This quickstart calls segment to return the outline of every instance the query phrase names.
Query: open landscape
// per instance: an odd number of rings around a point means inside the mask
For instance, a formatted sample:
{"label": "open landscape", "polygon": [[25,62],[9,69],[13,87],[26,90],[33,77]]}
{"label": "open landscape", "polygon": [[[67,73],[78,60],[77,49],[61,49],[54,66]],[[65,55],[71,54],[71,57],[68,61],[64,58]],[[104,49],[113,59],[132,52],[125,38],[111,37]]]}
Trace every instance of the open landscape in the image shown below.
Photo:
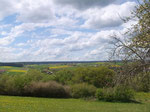
{"label": "open landscape", "polygon": [[150,112],[150,0],[0,0],[0,112]]}
{"label": "open landscape", "polygon": [[[63,63],[41,64],[26,64],[21,67],[5,66],[0,66],[0,68],[3,72],[0,75],[0,95],[1,93],[0,100],[0,111],[3,112],[51,112],[49,111],[56,112],[101,112],[99,111],[106,112],[150,112],[150,93],[140,92],[135,93],[134,97],[131,97],[131,101],[128,99],[124,101],[124,99],[116,101],[112,99],[107,101],[102,99],[101,102],[96,95],[95,97],[96,92],[95,88],[108,87],[112,86],[106,86],[103,80],[111,84],[111,80],[114,76],[113,77],[114,72],[120,70],[124,63],[121,62],[103,62],[83,63],[77,62],[79,63],[73,63],[69,62],[67,63]],[[91,76],[89,75],[92,74],[91,80],[99,81],[97,83],[93,83],[88,79],[79,79],[82,77],[86,76],[87,78]],[[52,84],[52,88],[45,85],[46,83]],[[107,73],[112,77],[108,78]],[[98,75],[99,79],[94,79],[98,77]],[[54,85],[55,89],[52,89]],[[128,92],[127,95],[131,95]],[[124,97],[129,98],[125,95]],[[88,85],[84,84],[87,83]],[[107,75],[105,76],[102,75]]]}

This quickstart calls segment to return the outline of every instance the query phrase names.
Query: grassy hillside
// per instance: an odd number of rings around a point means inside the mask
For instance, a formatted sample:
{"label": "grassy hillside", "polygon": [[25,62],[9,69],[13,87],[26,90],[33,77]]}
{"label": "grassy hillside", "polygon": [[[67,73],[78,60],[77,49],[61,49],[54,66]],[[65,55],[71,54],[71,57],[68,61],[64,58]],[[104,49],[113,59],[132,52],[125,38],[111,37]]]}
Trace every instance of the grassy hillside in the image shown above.
{"label": "grassy hillside", "polygon": [[139,101],[141,101],[141,103],[113,103],[105,102],[91,101],[87,101],[79,99],[58,99],[40,98],[22,97],[16,97],[0,96],[0,112],[150,112],[150,94],[142,93],[141,93],[137,95]]}

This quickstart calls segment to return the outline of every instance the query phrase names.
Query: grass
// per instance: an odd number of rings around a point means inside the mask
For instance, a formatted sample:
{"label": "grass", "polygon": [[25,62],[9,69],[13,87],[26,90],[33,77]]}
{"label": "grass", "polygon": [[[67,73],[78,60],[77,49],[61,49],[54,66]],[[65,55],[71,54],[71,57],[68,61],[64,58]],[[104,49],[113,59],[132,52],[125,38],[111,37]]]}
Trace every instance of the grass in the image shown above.
{"label": "grass", "polygon": [[[0,112],[150,112],[150,94],[141,93],[136,96],[137,97],[139,97],[139,101],[140,99],[142,103],[115,103],[105,102],[91,101],[87,101],[79,99],[59,99],[41,98],[23,97],[16,97],[4,96],[0,96]],[[146,98],[147,100],[142,100]]]}

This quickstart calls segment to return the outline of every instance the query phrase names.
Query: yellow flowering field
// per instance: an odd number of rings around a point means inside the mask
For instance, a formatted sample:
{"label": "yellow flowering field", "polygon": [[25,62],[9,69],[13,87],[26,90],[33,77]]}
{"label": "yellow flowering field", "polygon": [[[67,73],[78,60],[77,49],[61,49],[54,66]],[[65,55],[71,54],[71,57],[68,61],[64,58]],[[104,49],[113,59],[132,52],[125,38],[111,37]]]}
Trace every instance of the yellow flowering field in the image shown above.
{"label": "yellow flowering field", "polygon": [[57,66],[49,67],[49,69],[57,69],[71,67],[68,65],[59,65],[61,66]]}
{"label": "yellow flowering field", "polygon": [[20,72],[24,73],[28,71],[26,70],[10,70],[7,72]]}
{"label": "yellow flowering field", "polygon": [[118,68],[122,66],[118,65],[111,65],[111,67],[115,67]]}
{"label": "yellow flowering field", "polygon": [[14,67],[8,66],[1,66],[0,68],[4,68],[9,69]]}

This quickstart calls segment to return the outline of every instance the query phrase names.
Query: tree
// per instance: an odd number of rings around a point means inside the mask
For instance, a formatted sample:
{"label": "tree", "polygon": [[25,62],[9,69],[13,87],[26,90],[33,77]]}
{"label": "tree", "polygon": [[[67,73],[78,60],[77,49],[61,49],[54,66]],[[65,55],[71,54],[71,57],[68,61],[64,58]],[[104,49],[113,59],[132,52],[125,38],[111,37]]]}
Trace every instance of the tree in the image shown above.
{"label": "tree", "polygon": [[[119,56],[120,59],[127,63],[125,66],[123,71],[119,73],[121,73],[124,74],[122,78],[122,80],[119,79],[121,78],[118,78],[120,82],[121,81],[123,80],[127,79],[128,80],[135,75],[140,72],[144,72],[145,75],[149,70],[150,65],[150,61],[148,57],[150,52],[150,0],[140,0],[142,1],[137,0],[138,2],[138,4],[132,12],[132,16],[123,19],[124,22],[128,22],[132,20],[136,20],[137,22],[137,24],[133,25],[129,30],[122,35],[122,38],[120,38],[116,35],[113,35],[113,42],[112,40],[113,48],[112,53],[114,57]],[[129,66],[129,62],[130,64],[132,60],[132,65]],[[143,77],[145,77],[144,75]]]}
{"label": "tree", "polygon": [[146,59],[150,51],[150,0],[141,0],[143,1],[141,5],[140,1],[139,4],[132,13],[132,16],[126,18],[122,20],[125,22],[129,22],[127,21],[133,20],[133,19],[138,21],[137,24],[133,25],[133,27],[128,30],[124,35],[123,33],[123,38],[119,38],[117,35],[113,35],[113,42],[112,42],[114,46],[113,49],[113,54],[114,56],[117,55],[121,57],[125,60],[134,60],[139,61],[143,64],[145,64],[147,60]]}

